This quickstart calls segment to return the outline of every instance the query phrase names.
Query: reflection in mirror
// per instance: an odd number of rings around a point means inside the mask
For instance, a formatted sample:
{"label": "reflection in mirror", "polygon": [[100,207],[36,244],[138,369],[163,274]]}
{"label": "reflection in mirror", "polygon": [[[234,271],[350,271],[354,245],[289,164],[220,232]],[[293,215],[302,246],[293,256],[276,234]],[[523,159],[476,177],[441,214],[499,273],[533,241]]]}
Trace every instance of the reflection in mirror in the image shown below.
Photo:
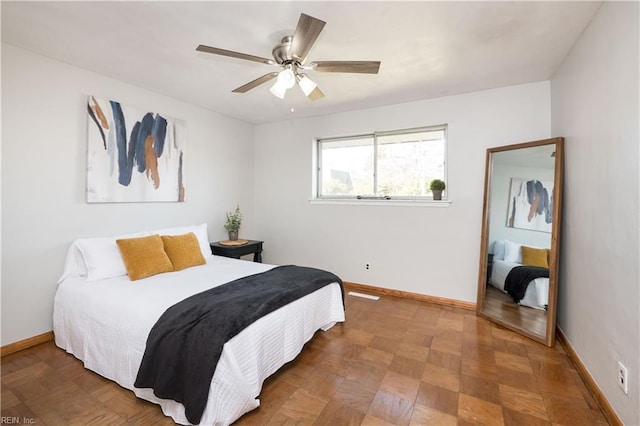
{"label": "reflection in mirror", "polygon": [[563,138],[550,139],[487,149],[484,204],[477,310],[478,314],[540,342],[552,347],[555,337],[555,325],[560,224],[562,189]]}

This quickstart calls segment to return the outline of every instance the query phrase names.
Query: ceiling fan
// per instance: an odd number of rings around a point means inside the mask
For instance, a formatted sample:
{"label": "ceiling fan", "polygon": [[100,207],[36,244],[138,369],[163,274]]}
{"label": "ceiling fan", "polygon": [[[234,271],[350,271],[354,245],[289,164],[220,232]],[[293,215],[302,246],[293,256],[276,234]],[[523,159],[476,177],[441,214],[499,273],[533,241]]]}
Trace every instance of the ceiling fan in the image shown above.
{"label": "ceiling fan", "polygon": [[203,45],[199,45],[196,49],[198,51],[282,67],[281,71],[268,73],[233,90],[236,93],[244,93],[273,79],[277,79],[275,83],[270,89],[271,93],[278,97],[283,99],[287,90],[297,83],[305,95],[311,100],[323,99],[324,95],[315,82],[314,83],[304,71],[375,74],[379,73],[380,61],[314,61],[306,63],[308,54],[326,23],[321,20],[302,13],[293,36],[286,36],[272,49],[273,60],[248,54]]}

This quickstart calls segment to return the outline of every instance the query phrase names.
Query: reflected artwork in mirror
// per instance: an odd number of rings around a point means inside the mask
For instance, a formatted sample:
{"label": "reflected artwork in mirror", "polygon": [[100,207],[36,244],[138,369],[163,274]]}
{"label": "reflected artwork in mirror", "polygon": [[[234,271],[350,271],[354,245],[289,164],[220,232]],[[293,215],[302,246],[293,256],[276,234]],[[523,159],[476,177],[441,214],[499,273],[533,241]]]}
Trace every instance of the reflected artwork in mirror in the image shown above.
{"label": "reflected artwork in mirror", "polygon": [[477,306],[477,314],[548,346],[553,346],[555,339],[555,328],[560,240],[560,224],[562,207],[564,138],[553,138],[487,149]]}

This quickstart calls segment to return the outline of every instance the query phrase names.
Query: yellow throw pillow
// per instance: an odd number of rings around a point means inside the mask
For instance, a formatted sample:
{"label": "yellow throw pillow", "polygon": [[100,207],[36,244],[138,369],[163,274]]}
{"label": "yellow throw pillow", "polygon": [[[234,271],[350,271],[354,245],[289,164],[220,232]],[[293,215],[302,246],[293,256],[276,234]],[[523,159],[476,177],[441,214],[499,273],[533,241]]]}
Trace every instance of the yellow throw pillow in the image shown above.
{"label": "yellow throw pillow", "polygon": [[164,249],[173,265],[174,270],[178,271],[189,267],[206,264],[206,261],[203,255],[196,235],[192,232],[182,235],[169,236],[165,235],[161,237],[164,247]]}
{"label": "yellow throw pillow", "polygon": [[540,249],[524,246],[522,246],[522,261],[523,265],[532,266],[536,266],[541,267],[548,268],[548,249]]}
{"label": "yellow throw pillow", "polygon": [[173,266],[164,249],[163,242],[159,235],[152,235],[145,237],[115,240],[119,249],[130,279],[133,281],[161,273],[173,271]]}

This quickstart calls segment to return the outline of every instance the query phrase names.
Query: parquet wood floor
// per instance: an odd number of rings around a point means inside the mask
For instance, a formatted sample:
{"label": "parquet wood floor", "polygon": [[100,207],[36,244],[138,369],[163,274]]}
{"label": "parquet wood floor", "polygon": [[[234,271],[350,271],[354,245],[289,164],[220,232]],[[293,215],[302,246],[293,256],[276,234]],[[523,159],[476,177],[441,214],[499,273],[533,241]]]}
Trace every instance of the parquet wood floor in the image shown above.
{"label": "parquet wood floor", "polygon": [[[237,425],[317,424],[322,425],[586,425],[607,424],[597,404],[559,344],[550,349],[478,317],[471,311],[386,296],[376,301],[347,296],[347,322],[336,326],[327,332],[318,332],[298,357],[266,381],[260,396],[261,406],[238,420]],[[32,419],[36,425],[154,425],[173,424],[156,405],[135,398],[133,393],[83,368],[82,363],[50,342],[2,358],[1,384],[2,416]]]}

